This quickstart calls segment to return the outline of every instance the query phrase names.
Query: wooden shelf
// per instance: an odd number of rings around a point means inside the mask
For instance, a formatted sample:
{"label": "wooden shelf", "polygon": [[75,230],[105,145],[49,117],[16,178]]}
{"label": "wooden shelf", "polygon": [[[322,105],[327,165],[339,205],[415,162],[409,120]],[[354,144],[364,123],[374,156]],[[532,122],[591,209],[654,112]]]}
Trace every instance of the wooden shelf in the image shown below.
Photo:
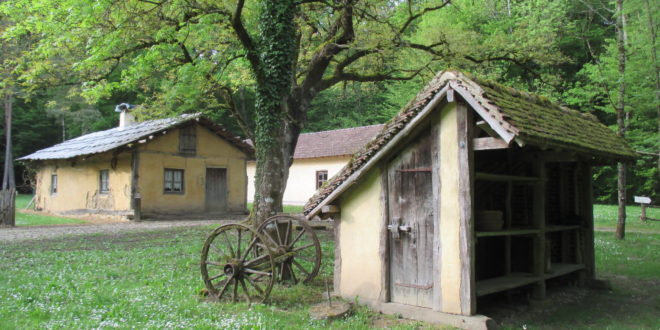
{"label": "wooden shelf", "polygon": [[535,183],[539,181],[539,178],[533,177],[517,176],[509,175],[495,174],[479,172],[475,172],[475,180],[491,181],[500,182],[516,182],[531,183]]}
{"label": "wooden shelf", "polygon": [[476,234],[477,237],[487,237],[504,236],[525,235],[529,235],[541,233],[539,229],[529,228],[513,228],[505,230],[497,231],[477,231]]}
{"label": "wooden shelf", "polygon": [[476,282],[476,292],[477,296],[481,296],[512,289],[520,287],[538,282],[541,278],[535,276],[529,273],[511,273],[510,275],[481,280]]}
{"label": "wooden shelf", "polygon": [[564,275],[584,269],[586,267],[582,264],[570,264],[556,263],[552,263],[552,272],[544,274],[544,279],[549,279],[560,276]]}
{"label": "wooden shelf", "polygon": [[548,232],[564,231],[575,230],[579,229],[581,227],[578,225],[549,225],[548,227],[547,225],[545,231]]}

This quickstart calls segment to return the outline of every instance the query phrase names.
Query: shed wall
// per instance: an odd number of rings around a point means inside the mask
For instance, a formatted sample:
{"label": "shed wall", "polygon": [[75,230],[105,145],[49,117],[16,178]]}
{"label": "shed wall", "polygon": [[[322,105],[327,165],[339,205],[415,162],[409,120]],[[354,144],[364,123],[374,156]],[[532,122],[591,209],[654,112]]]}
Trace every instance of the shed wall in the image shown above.
{"label": "shed wall", "polygon": [[358,297],[371,300],[377,300],[385,288],[382,287],[382,277],[384,266],[381,261],[379,248],[381,231],[379,227],[382,223],[382,208],[380,202],[381,189],[380,170],[374,169],[353,189],[345,194],[340,202],[341,214],[341,224],[339,230],[340,257],[341,263],[339,287],[334,289],[345,297]]}
{"label": "shed wall", "polygon": [[[342,195],[340,201],[341,217],[339,229],[340,261],[340,276],[335,285],[339,286],[338,292],[345,298],[358,297],[375,301],[383,300],[383,277],[388,266],[382,263],[380,244],[383,231],[383,208],[380,197],[382,190],[380,176],[380,167],[376,166],[348,191]],[[461,217],[459,195],[460,191],[459,142],[457,107],[455,103],[450,103],[430,114],[428,119],[432,125],[437,125],[436,138],[439,146],[436,160],[439,170],[438,182],[433,186],[439,196],[435,221],[439,224],[437,234],[439,248],[434,260],[439,278],[436,282],[440,288],[434,290],[438,303],[434,306],[435,310],[453,314],[469,314],[461,305],[466,298],[461,296],[461,279],[462,275],[460,237],[462,228],[459,221]]]}

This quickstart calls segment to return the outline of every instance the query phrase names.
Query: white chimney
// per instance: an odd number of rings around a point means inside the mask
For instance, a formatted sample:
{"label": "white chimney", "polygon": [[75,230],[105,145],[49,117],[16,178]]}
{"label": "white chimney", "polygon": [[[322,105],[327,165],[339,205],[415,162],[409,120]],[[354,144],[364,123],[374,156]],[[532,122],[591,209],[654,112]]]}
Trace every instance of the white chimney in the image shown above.
{"label": "white chimney", "polygon": [[135,124],[136,122],[134,117],[130,112],[135,106],[131,105],[127,103],[122,103],[118,105],[117,105],[115,109],[116,112],[120,112],[120,120],[118,128],[120,129],[120,130],[124,128]]}

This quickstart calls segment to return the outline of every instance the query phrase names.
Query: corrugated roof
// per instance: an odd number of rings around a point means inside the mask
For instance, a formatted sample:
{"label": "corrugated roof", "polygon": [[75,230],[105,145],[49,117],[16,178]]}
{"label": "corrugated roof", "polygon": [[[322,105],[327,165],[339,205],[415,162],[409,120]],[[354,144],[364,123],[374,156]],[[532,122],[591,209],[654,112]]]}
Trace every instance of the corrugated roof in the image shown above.
{"label": "corrugated roof", "polygon": [[[493,82],[478,79],[456,71],[445,71],[440,73],[408,104],[391,120],[385,124],[381,132],[370,142],[353,155],[351,161],[312,196],[302,211],[308,215],[322,203],[332,202],[325,200],[351,176],[360,169],[418,115],[446,85],[456,86],[457,92],[468,93],[486,111],[490,121],[497,122],[501,129],[520,141],[532,145],[566,149],[613,159],[633,159],[638,155],[629,148],[625,141],[601,123],[592,115],[573,110],[557,105],[542,97],[503,86]],[[336,198],[341,191],[331,197]]]}
{"label": "corrugated roof", "polygon": [[20,158],[17,160],[41,160],[68,159],[81,156],[86,156],[106,152],[131,143],[147,138],[151,135],[180,125],[193,120],[197,120],[203,125],[247,154],[251,154],[252,148],[230,133],[202,116],[200,112],[195,114],[185,114],[171,118],[145,121],[123,128],[114,128],[88,134],[60,143],[48,148],[42,149],[31,154]]}

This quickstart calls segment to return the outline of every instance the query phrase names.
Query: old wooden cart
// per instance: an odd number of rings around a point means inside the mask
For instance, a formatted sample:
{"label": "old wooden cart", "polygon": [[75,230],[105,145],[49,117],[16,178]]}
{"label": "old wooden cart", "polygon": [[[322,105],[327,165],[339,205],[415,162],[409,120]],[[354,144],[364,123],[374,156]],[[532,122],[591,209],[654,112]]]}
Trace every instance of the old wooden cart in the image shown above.
{"label": "old wooden cart", "polygon": [[204,244],[201,256],[201,271],[203,280],[210,297],[217,300],[238,301],[245,301],[249,303],[262,302],[268,298],[275,282],[284,283],[308,283],[318,274],[321,261],[321,247],[317,236],[302,217],[290,215],[278,215],[270,218],[256,228],[240,223],[221,225],[210,234]]}

